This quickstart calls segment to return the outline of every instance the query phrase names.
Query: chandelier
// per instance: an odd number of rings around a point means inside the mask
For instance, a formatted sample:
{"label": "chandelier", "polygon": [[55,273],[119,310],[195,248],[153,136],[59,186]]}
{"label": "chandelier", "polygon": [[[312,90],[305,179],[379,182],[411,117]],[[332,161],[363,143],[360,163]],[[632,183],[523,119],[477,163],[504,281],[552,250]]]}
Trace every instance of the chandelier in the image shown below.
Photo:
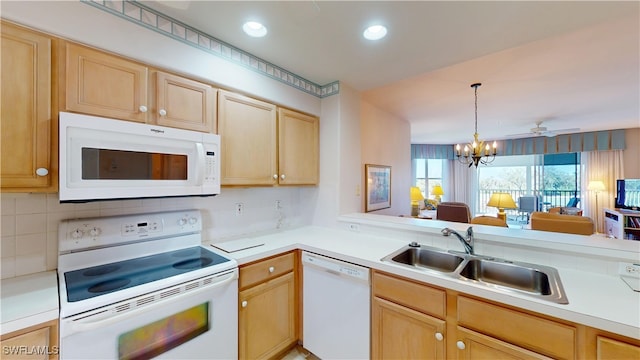
{"label": "chandelier", "polygon": [[481,83],[475,83],[471,85],[475,91],[475,128],[474,139],[473,143],[465,144],[462,150],[459,143],[455,147],[457,157],[460,162],[470,167],[474,165],[477,167],[480,163],[486,165],[493,161],[497,152],[497,144],[494,140],[492,148],[488,143],[485,146],[485,142],[478,139],[479,135],[477,129],[477,90]]}

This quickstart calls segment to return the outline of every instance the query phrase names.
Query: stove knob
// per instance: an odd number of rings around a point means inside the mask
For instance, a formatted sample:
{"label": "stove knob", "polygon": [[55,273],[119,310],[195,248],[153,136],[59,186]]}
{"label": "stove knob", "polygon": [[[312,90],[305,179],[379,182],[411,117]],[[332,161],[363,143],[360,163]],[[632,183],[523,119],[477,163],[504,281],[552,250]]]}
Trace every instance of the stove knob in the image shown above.
{"label": "stove knob", "polygon": [[75,239],[81,238],[83,235],[83,231],[79,229],[77,229],[71,232],[71,237]]}
{"label": "stove knob", "polygon": [[195,217],[191,217],[190,219],[189,217],[189,224],[191,224],[192,225],[197,223],[198,221],[199,220]]}
{"label": "stove knob", "polygon": [[89,231],[89,233],[92,237],[96,237],[96,236],[100,235],[102,229],[95,227]]}
{"label": "stove knob", "polygon": [[179,225],[182,226],[186,224],[187,223],[187,219],[185,218],[181,218],[178,222]]}

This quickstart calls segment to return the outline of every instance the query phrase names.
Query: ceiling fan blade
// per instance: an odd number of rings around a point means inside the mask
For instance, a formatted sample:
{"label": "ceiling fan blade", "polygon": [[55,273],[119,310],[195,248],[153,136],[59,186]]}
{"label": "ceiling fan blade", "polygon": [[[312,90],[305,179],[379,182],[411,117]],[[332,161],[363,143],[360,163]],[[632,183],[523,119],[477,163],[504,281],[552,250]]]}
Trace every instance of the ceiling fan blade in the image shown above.
{"label": "ceiling fan blade", "polygon": [[548,131],[543,134],[548,137],[552,137],[561,134],[574,133],[580,130],[580,128],[569,128],[565,129],[561,129]]}

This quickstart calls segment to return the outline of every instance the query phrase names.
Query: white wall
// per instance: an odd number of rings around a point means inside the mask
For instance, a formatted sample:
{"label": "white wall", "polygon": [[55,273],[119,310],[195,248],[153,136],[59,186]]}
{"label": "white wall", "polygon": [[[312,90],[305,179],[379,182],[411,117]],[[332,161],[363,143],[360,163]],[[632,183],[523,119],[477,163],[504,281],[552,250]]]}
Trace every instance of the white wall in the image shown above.
{"label": "white wall", "polygon": [[[410,124],[406,121],[398,118],[375,107],[365,101],[361,101],[361,148],[362,158],[361,171],[364,172],[365,164],[391,165],[391,207],[373,212],[382,215],[409,215],[411,211],[409,193],[412,182],[411,177],[410,134]],[[363,197],[363,210],[365,196],[364,176],[362,181]]]}

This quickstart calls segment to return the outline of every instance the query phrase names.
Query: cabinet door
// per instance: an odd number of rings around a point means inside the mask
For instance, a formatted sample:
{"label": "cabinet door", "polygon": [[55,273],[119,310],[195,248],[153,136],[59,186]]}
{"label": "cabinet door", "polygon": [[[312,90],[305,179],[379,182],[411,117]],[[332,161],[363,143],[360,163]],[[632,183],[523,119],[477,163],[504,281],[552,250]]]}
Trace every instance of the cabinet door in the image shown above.
{"label": "cabinet door", "polygon": [[314,185],[318,183],[319,175],[319,118],[284,109],[279,109],[278,114],[278,154],[279,184],[288,185]]}
{"label": "cabinet door", "polygon": [[286,349],[296,342],[296,310],[295,301],[296,293],[294,273],[292,272],[280,277],[240,292],[239,323],[239,359],[266,359],[270,358]]}
{"label": "cabinet door", "polygon": [[157,72],[156,78],[157,102],[157,108],[155,114],[155,118],[158,125],[204,132],[211,133],[216,131],[215,113],[216,103],[215,89],[209,85],[163,72]]}
{"label": "cabinet door", "polygon": [[600,360],[615,359],[640,359],[640,347],[634,345],[600,336],[598,336],[596,341],[597,347],[597,355],[596,359]]}
{"label": "cabinet door", "polygon": [[68,43],[66,49],[66,109],[71,111],[143,123],[147,121],[147,77],[148,72],[147,67],[119,57],[74,44]]}
{"label": "cabinet door", "polygon": [[16,360],[37,359],[47,359],[51,360],[58,359],[58,329],[57,320],[51,321],[9,334],[3,335],[0,344],[2,351],[3,358]]}
{"label": "cabinet door", "polygon": [[57,168],[57,154],[52,134],[57,134],[52,118],[52,40],[48,37],[2,21],[1,26],[1,117],[1,185],[3,190],[28,191],[57,191],[57,172],[53,165]]}
{"label": "cabinet door", "polygon": [[221,137],[221,185],[272,185],[277,183],[276,116],[276,109],[275,105],[253,99],[242,95],[220,90],[218,94],[218,130]]}
{"label": "cabinet door", "polygon": [[372,359],[444,359],[445,347],[444,336],[445,322],[443,321],[374,296],[372,303]]}
{"label": "cabinet door", "polygon": [[457,335],[455,339],[458,350],[458,359],[470,360],[479,359],[502,359],[506,360],[513,359],[523,359],[551,360],[551,358],[499,340],[458,326]]}

